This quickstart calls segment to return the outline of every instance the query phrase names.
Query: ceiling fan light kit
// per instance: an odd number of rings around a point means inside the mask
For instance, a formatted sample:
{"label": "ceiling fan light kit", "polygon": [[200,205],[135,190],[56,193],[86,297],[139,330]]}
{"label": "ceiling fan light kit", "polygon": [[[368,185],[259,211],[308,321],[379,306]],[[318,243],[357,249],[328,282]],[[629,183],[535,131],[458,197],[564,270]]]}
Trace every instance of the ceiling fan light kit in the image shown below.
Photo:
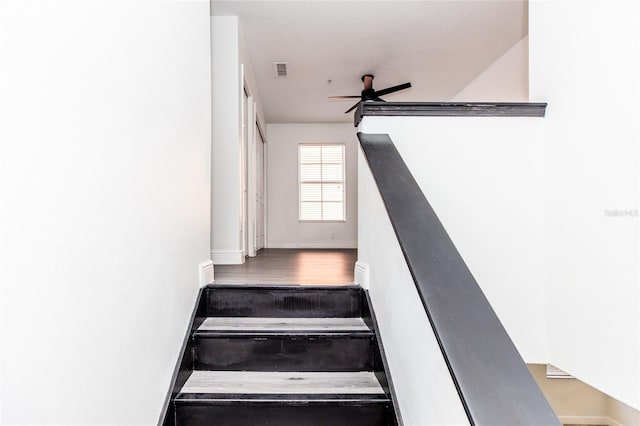
{"label": "ceiling fan light kit", "polygon": [[330,99],[346,99],[361,98],[358,102],[346,111],[345,114],[350,112],[357,108],[361,102],[372,101],[378,101],[385,102],[380,96],[386,95],[392,93],[412,87],[410,82],[408,82],[377,91],[373,88],[373,83],[374,75],[370,74],[366,74],[361,77],[364,87],[360,96],[356,95],[336,96],[331,96]]}

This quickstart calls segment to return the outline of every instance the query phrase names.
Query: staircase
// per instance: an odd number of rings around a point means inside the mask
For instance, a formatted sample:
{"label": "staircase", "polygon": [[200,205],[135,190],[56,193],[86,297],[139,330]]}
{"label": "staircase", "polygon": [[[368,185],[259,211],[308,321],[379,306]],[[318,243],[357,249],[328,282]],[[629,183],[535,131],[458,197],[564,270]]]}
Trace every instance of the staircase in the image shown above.
{"label": "staircase", "polygon": [[203,290],[170,405],[164,422],[165,426],[244,425],[313,426],[317,425],[346,426],[397,425],[381,354],[375,332],[375,320],[371,313],[366,293],[358,286],[288,286],[212,285]]}

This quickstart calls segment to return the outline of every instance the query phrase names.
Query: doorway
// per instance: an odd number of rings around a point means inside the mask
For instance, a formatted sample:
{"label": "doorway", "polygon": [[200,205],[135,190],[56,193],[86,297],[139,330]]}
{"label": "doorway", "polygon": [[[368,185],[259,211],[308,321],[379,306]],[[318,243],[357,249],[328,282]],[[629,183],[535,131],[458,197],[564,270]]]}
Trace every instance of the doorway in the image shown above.
{"label": "doorway", "polygon": [[245,139],[243,160],[243,181],[245,182],[243,194],[243,226],[244,236],[243,241],[245,256],[250,257],[255,257],[257,252],[266,246],[266,235],[267,231],[266,220],[266,160],[265,139],[261,124],[258,118],[256,102],[245,87],[246,99],[246,105],[245,109],[243,138]]}

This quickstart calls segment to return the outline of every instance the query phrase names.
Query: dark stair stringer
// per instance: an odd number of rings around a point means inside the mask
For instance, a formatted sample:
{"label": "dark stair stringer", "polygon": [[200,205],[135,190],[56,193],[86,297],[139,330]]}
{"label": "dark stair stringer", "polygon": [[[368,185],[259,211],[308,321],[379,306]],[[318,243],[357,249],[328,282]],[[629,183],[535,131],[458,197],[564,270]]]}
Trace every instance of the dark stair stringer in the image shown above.
{"label": "dark stair stringer", "polygon": [[203,289],[176,383],[164,421],[164,426],[198,426],[211,425],[234,426],[266,425],[293,426],[377,426],[398,424],[374,321],[365,290],[357,286],[278,286],[256,285],[211,285]]}

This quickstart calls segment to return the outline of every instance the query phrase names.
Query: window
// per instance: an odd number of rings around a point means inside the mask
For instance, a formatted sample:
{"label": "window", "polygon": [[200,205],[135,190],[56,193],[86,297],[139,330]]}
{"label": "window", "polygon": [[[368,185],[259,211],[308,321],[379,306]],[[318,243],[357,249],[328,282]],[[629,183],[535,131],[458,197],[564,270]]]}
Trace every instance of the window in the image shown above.
{"label": "window", "polygon": [[344,165],[345,151],[345,144],[299,144],[299,221],[345,221],[345,169]]}

